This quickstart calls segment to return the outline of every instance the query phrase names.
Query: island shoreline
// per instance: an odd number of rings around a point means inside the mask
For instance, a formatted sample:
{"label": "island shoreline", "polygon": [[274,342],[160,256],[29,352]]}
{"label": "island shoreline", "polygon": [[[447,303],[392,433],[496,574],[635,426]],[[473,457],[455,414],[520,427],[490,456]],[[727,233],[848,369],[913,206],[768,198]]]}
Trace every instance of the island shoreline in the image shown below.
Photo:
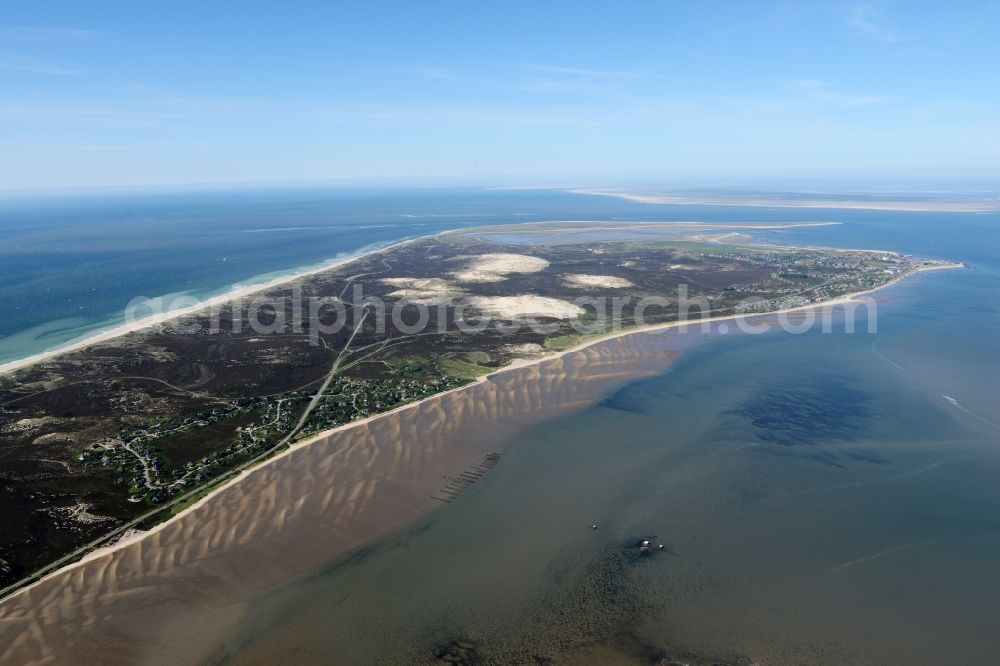
{"label": "island shoreline", "polygon": [[[397,416],[404,411],[418,409],[430,401],[439,400],[450,394],[468,390],[504,373],[552,361],[606,342],[630,336],[661,332],[689,326],[704,326],[720,322],[779,316],[792,313],[800,313],[848,304],[861,297],[883,290],[919,273],[934,270],[964,268],[964,263],[942,263],[912,269],[877,287],[840,296],[831,300],[772,311],[723,315],[687,321],[671,321],[613,331],[583,341],[569,348],[531,359],[522,359],[477,378],[471,382],[392,409],[313,434],[300,441],[290,443],[287,448],[252,466],[242,470],[232,478],[210,490],[202,497],[176,514],[152,527],[108,546],[98,547],[81,555],[80,559],[57,568],[26,585],[9,590],[0,600],[2,606],[57,576],[63,575],[85,565],[94,558],[110,554],[151,537],[211,501],[219,494],[226,491],[250,474],[266,468],[303,448],[324,440],[333,435],[364,427],[382,419]],[[411,243],[455,232],[449,231],[404,241],[361,255],[340,261],[335,265],[322,270],[327,270]],[[210,307],[214,304],[199,304],[194,312]],[[190,313],[170,314],[165,321]],[[283,280],[281,284],[306,276],[299,274],[290,279]]]}
{"label": "island shoreline", "polygon": [[[369,250],[360,250],[353,254],[265,281],[244,286],[238,286],[189,306],[172,310],[143,318],[131,324],[120,324],[81,339],[69,342],[57,347],[20,358],[0,363],[0,376],[97,344],[108,342],[133,333],[138,333],[181,317],[197,314],[208,309],[229,304],[239,299],[289,284],[308,277],[344,267],[361,260],[398,249],[407,245],[443,236],[474,231],[478,229],[490,230],[517,227],[572,223],[572,221],[535,221],[498,227],[490,226],[462,228],[433,233],[393,242],[385,246]],[[824,226],[841,224],[829,221],[809,222],[796,222],[777,224],[691,222],[660,222],[663,226],[683,224],[702,226],[709,228],[781,229],[808,226]],[[587,224],[606,224],[608,220],[589,220]],[[814,249],[839,250],[835,248],[815,247]],[[898,254],[886,251],[877,251]]]}
{"label": "island shoreline", "polygon": [[131,324],[125,323],[105,330],[93,335],[56,348],[0,364],[0,376],[28,367],[65,354],[81,350],[92,345],[111,341],[133,333],[138,333],[178,318],[198,313],[213,307],[225,305],[242,298],[291,283],[307,277],[340,268],[356,261],[450,232],[441,232],[395,242],[382,248],[360,252],[286,275],[280,276],[264,282],[237,287],[189,306],[145,317]]}
{"label": "island shoreline", "polygon": [[734,206],[810,209],[828,209],[952,213],[964,213],[977,214],[995,212],[1000,209],[1000,205],[989,203],[952,203],[945,201],[909,201],[905,199],[878,201],[867,201],[859,199],[838,201],[819,198],[798,200],[777,198],[769,199],[736,198],[730,199],[721,198],[715,199],[666,194],[662,195],[634,193],[623,191],[581,188],[565,189],[568,193],[618,198],[627,201],[651,205],[702,206]]}

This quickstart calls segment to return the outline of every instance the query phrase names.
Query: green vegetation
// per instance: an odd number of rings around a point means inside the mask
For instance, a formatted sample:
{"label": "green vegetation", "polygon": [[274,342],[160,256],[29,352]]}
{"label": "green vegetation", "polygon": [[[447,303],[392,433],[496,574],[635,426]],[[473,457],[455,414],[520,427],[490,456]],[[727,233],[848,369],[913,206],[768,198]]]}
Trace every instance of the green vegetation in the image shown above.
{"label": "green vegetation", "polygon": [[466,379],[455,376],[445,376],[440,378],[426,381],[407,379],[357,379],[345,377],[337,377],[328,388],[298,435],[300,439],[304,436],[325,430],[398,407],[465,384]]}
{"label": "green vegetation", "polygon": [[[496,368],[489,367],[462,360],[441,355],[436,358],[435,365],[443,374],[460,378],[473,379],[489,373]],[[490,356],[486,355],[487,361]]]}

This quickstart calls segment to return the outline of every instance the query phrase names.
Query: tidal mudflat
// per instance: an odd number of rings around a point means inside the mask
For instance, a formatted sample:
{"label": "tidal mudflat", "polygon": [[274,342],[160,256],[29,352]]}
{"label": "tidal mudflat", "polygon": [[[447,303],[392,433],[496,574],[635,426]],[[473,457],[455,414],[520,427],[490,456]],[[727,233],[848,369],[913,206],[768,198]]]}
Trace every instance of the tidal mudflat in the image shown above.
{"label": "tidal mudflat", "polygon": [[[336,562],[258,597],[248,605],[251,618],[215,655],[215,663],[266,664],[293,654],[300,663],[451,663],[694,664],[886,664],[993,663],[1000,657],[995,640],[1000,497],[994,481],[1000,470],[996,431],[927,389],[948,376],[921,371],[919,380],[878,359],[871,347],[903,368],[916,368],[926,350],[892,343],[909,318],[888,316],[879,336],[807,335],[718,336],[686,350],[664,372],[621,388],[589,408],[540,424],[513,437],[499,466],[460,501],[351,560]],[[648,557],[636,553],[641,538],[665,546]],[[914,301],[915,288],[907,286],[896,301]]]}
{"label": "tidal mudflat", "polygon": [[665,334],[650,332],[609,340],[531,365],[509,369],[461,389],[436,396],[389,414],[360,422],[291,449],[134,542],[92,557],[40,582],[5,602],[2,660],[20,663],[95,659],[108,664],[147,660],[171,663],[209,657],[227,631],[249,621],[247,601],[272,586],[304,574],[332,558],[343,557],[400,530],[490,477],[497,454],[502,457],[509,437],[528,426],[595,401],[613,387],[663,369],[675,353]]}

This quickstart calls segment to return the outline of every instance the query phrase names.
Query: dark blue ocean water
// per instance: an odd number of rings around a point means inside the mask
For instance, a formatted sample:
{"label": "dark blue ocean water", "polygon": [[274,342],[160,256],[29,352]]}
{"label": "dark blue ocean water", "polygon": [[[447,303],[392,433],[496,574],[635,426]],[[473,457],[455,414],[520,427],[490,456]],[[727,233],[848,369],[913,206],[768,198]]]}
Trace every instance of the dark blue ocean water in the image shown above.
{"label": "dark blue ocean water", "polygon": [[0,362],[28,356],[120,323],[126,306],[132,298],[184,294],[203,298],[226,292],[235,285],[256,282],[400,240],[465,226],[634,213],[641,207],[603,197],[581,197],[559,192],[428,189],[398,190],[286,189],[40,196],[0,197],[0,312]]}
{"label": "dark blue ocean water", "polygon": [[[889,242],[933,256],[947,256],[966,246],[976,247],[975,236],[990,217],[948,215],[690,206],[649,206],[606,197],[584,196],[546,190],[422,189],[399,190],[294,188],[283,189],[0,197],[0,308],[6,315],[0,322],[0,363],[59,346],[121,322],[126,305],[134,298],[181,294],[204,298],[229,291],[234,285],[257,282],[404,239],[462,227],[544,220],[590,219],[673,220],[839,220],[846,227],[783,232],[789,240],[829,244]],[[912,224],[930,225],[946,236],[915,241],[907,231]],[[879,219],[879,231],[866,230],[865,220]]]}

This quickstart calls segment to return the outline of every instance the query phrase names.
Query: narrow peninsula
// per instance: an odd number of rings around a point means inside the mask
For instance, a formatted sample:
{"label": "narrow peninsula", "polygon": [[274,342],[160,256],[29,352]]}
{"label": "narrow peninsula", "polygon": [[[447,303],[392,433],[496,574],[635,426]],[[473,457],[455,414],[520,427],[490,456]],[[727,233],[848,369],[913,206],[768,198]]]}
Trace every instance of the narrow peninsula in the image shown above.
{"label": "narrow peninsula", "polygon": [[[753,229],[783,226],[749,224],[560,222],[470,229],[407,242],[225,304],[220,308],[189,313],[145,329],[43,359],[0,376],[0,454],[2,461],[0,584],[6,595],[52,570],[169,519],[247,469],[308,438],[465,385],[500,369],[537,360],[613,333],[711,318],[741,316],[810,307],[879,288],[916,271],[948,265],[885,251],[778,247],[753,240]],[[462,488],[460,482],[434,496],[448,502]]]}

